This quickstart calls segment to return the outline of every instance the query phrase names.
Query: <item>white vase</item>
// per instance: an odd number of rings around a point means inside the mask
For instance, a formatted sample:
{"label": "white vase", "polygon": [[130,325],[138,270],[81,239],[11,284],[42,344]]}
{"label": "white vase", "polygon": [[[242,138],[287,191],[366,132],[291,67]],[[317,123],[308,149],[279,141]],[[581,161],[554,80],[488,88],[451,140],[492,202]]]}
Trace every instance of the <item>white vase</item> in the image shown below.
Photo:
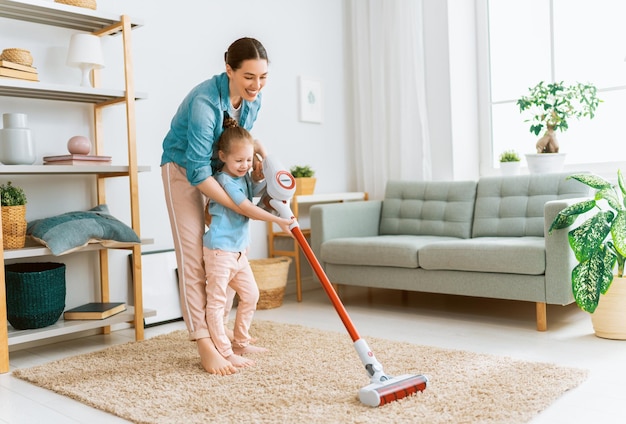
{"label": "white vase", "polygon": [[518,175],[520,172],[520,164],[519,160],[514,162],[500,162],[500,167],[501,175],[505,176],[509,176]]}
{"label": "white vase", "polygon": [[22,113],[5,113],[3,116],[3,127],[0,131],[0,162],[6,165],[33,164],[36,158],[31,131],[27,126],[27,115]]}
{"label": "white vase", "polygon": [[529,173],[536,174],[553,173],[562,171],[566,155],[565,153],[537,153],[533,154],[527,154],[525,155],[528,166]]}

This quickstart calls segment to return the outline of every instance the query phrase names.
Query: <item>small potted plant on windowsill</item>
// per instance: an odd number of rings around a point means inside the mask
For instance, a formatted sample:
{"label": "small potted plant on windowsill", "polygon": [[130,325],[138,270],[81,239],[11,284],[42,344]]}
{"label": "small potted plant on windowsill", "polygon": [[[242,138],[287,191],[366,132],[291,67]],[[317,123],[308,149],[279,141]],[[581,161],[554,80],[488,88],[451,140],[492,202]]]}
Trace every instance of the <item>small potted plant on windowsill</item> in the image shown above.
{"label": "small potted plant on windowsill", "polygon": [[577,203],[564,209],[556,216],[549,230],[549,235],[554,230],[564,229],[572,226],[580,215],[584,214],[585,221],[568,232],[569,244],[578,262],[571,275],[573,294],[577,304],[583,310],[590,313],[595,334],[599,337],[622,340],[626,340],[626,278],[624,278],[624,267],[626,259],[626,185],[622,173],[618,170],[618,182],[617,186],[598,176],[591,174],[574,174],[567,178],[576,180],[596,190],[595,197]]}
{"label": "small potted plant on windowsill", "polygon": [[520,162],[520,158],[517,152],[513,150],[509,150],[502,152],[499,158],[501,174],[507,176],[519,174]]}
{"label": "small potted plant on windowsill", "polygon": [[2,218],[3,249],[14,249],[24,247],[26,234],[27,223],[25,218],[27,198],[22,188],[14,186],[10,180],[8,183],[0,185],[0,199]]}
{"label": "small potted plant on windowsill", "polygon": [[290,172],[296,180],[296,190],[295,195],[306,195],[313,194],[316,182],[316,178],[314,178],[315,172],[309,165],[305,165],[301,166],[297,165],[290,168]]}
{"label": "small potted plant on windowsill", "polygon": [[[552,172],[543,165],[535,165],[535,159],[555,161],[557,170],[562,167],[565,158],[563,154],[559,152],[559,145],[555,133],[557,131],[565,132],[569,127],[568,119],[573,118],[579,119],[586,117],[593,120],[597,107],[601,101],[597,96],[597,88],[591,83],[577,83],[567,86],[563,81],[559,82],[547,83],[540,81],[536,86],[529,88],[529,94],[518,99],[516,103],[521,113],[527,112],[531,117],[523,122],[530,122],[530,132],[537,136],[545,131],[536,144],[536,154],[526,154],[530,172]],[[551,154],[553,155],[539,156],[542,154]]]}

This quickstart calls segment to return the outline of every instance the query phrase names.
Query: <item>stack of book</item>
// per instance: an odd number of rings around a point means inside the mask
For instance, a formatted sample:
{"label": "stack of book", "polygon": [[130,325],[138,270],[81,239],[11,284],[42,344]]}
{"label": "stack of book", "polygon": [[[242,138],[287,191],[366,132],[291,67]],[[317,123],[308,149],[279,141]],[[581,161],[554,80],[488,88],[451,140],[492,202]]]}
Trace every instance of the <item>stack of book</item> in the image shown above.
{"label": "stack of book", "polygon": [[43,157],[43,161],[44,165],[111,165],[111,156],[86,155],[78,154],[66,154],[68,155],[53,156],[49,156]]}
{"label": "stack of book", "polygon": [[0,60],[0,77],[4,77],[11,78],[27,80],[32,81],[39,81],[37,71],[34,67],[16,63],[5,60]]}

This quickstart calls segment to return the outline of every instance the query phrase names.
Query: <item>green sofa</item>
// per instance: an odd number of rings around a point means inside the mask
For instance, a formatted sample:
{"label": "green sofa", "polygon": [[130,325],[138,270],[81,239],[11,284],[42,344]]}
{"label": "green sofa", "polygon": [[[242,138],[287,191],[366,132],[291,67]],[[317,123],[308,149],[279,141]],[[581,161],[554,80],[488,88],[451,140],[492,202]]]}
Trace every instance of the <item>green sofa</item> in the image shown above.
{"label": "green sofa", "polygon": [[571,291],[570,274],[576,263],[568,244],[566,230],[546,235],[550,224],[560,210],[590,195],[589,189],[578,181],[565,179],[570,174],[556,173],[481,178],[477,181],[426,182],[422,181],[388,181],[384,200],[315,205],[311,209],[311,245],[332,284],[370,287],[526,301],[536,303],[537,330],[547,330],[546,304],[568,305],[574,301]]}

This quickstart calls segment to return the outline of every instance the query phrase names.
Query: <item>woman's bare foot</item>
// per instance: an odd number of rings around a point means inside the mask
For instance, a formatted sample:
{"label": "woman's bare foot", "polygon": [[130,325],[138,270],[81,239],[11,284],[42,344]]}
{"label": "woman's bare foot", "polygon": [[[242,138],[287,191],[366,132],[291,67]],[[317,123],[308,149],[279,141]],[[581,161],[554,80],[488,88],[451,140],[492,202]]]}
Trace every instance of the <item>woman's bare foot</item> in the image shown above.
{"label": "woman's bare foot", "polygon": [[234,352],[239,355],[254,353],[261,353],[266,352],[269,350],[267,349],[262,347],[256,346],[249,344],[248,346],[242,347],[237,347],[233,346],[233,352]]}
{"label": "woman's bare foot", "polygon": [[202,367],[209,373],[223,376],[226,375],[230,375],[237,372],[237,371],[234,365],[223,357],[218,351],[210,338],[197,339],[197,345],[201,360]]}
{"label": "woman's bare foot", "polygon": [[243,368],[251,366],[255,364],[255,362],[249,359],[243,357],[234,353],[233,354],[225,358],[227,360],[231,363],[236,367]]}

